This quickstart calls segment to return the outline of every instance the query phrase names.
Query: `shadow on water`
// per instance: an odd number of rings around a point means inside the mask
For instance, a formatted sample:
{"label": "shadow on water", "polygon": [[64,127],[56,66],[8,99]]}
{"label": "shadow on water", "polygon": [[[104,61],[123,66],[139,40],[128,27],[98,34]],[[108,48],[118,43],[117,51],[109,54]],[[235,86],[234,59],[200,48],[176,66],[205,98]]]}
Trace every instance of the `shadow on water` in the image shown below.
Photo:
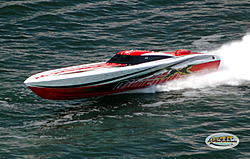
{"label": "shadow on water", "polygon": [[[128,116],[132,116],[136,113],[141,112],[150,112],[155,107],[154,104],[155,102],[156,104],[159,98],[163,98],[167,99],[172,97],[163,97],[164,93],[149,94],[141,93],[142,94],[136,93],[138,94],[123,94],[106,96],[94,98],[89,98],[80,100],[64,101],[62,102],[64,103],[62,107],[58,109],[50,108],[54,110],[49,116],[46,120],[41,126],[50,127],[59,126],[76,123],[90,123],[92,124],[98,122],[104,118],[108,117],[121,118]],[[63,104],[60,100],[57,104]],[[152,104],[152,107],[147,106]]]}
{"label": "shadow on water", "polygon": [[112,119],[123,119],[134,118],[140,116],[156,116],[161,117],[182,116],[185,114],[185,110],[190,108],[189,106],[185,106],[185,102],[192,101],[194,97],[189,97],[187,98],[183,95],[185,91],[173,91],[175,92],[153,93],[145,93],[123,94],[113,95],[94,98],[90,98],[86,99],[69,101],[65,102],[67,106],[57,110],[53,113],[49,119],[47,118],[45,123],[41,125],[42,127],[59,128],[68,125],[72,126],[77,125],[89,125],[102,124],[104,121]]}
{"label": "shadow on water", "polygon": [[142,111],[145,109],[141,106],[149,102],[156,101],[157,98],[155,94],[123,94],[121,95],[113,95],[94,98],[85,99],[78,102],[72,101],[71,105],[70,106],[66,108],[62,111],[58,113],[63,116],[66,114],[74,114],[82,119],[89,119],[95,117],[106,115],[127,115],[135,112]]}

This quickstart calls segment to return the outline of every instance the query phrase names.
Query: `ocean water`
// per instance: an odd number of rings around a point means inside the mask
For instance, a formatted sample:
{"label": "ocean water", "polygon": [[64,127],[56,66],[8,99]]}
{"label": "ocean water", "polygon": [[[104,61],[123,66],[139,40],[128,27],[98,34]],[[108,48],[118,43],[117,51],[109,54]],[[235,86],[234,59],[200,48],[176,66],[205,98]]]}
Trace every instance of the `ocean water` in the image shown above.
{"label": "ocean water", "polygon": [[[148,0],[143,1],[135,0],[119,0],[115,1],[105,0],[88,0],[84,1],[74,0],[30,0],[20,1],[19,0],[0,1],[0,93],[0,158],[203,158],[250,158],[250,72],[250,4],[248,0],[235,1],[231,0],[223,1],[191,1],[186,0],[178,1]],[[35,73],[56,68],[107,60],[119,51],[132,49],[163,51],[171,51],[179,49],[187,49],[220,55],[222,61],[219,71],[207,75],[193,76],[184,80],[177,80],[158,86],[127,93],[94,98],[66,101],[53,101],[43,99],[37,96],[23,84],[24,80]],[[230,149],[222,150],[211,148],[205,144],[206,136],[220,132],[226,132],[236,135],[240,141],[239,145]]]}

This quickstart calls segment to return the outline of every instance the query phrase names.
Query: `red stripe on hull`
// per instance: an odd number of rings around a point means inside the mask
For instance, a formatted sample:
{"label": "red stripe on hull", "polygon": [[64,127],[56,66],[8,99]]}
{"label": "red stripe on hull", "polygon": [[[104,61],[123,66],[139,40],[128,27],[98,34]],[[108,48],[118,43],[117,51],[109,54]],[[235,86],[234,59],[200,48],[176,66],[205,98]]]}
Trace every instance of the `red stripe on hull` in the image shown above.
{"label": "red stripe on hull", "polygon": [[55,100],[64,100],[77,99],[94,97],[108,95],[125,91],[141,88],[147,87],[151,85],[155,85],[159,84],[186,76],[191,73],[206,73],[210,72],[215,71],[219,68],[220,61],[215,61],[211,62],[201,64],[193,65],[185,69],[185,72],[182,72],[182,69],[178,69],[178,71],[173,74],[169,74],[169,72],[153,77],[141,79],[132,79],[132,81],[120,81],[122,82],[115,84],[117,85],[112,85],[108,87],[103,87],[103,85],[94,86],[90,87],[72,88],[49,88],[33,87],[29,87],[31,90],[39,96],[46,99]]}
{"label": "red stripe on hull", "polygon": [[49,88],[33,87],[29,87],[31,90],[39,96],[45,99],[56,100],[68,100],[77,99],[88,98],[92,97],[103,96],[121,92],[130,90],[132,89],[120,90],[104,90],[92,91],[85,87],[81,88]]}

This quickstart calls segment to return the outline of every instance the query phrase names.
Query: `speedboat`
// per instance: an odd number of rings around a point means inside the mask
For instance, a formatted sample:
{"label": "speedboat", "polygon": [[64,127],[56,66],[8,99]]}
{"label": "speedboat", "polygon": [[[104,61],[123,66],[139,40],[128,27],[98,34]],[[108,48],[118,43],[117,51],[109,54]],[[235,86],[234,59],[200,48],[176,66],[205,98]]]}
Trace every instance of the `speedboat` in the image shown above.
{"label": "speedboat", "polygon": [[122,51],[118,53],[107,62],[103,62],[74,66],[47,71],[33,75],[28,78],[24,82],[34,93],[43,98],[53,100],[64,100],[86,98],[108,95],[132,90],[160,84],[176,79],[184,78],[191,74],[203,73],[207,73],[215,71],[219,68],[220,62],[220,57],[216,55],[193,52],[186,50],[178,50],[173,52],[159,51],[161,52],[136,50],[129,50],[127,51]]}

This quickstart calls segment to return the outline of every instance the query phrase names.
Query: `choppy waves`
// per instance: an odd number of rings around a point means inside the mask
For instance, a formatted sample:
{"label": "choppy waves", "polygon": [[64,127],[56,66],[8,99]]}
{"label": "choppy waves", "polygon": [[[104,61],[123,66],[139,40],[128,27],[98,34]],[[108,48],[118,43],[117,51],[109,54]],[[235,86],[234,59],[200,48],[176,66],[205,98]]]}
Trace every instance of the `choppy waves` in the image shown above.
{"label": "choppy waves", "polygon": [[[121,0],[115,1],[99,0],[77,1],[29,0],[25,1],[12,1],[0,2],[0,91],[0,119],[0,156],[7,158],[72,158],[93,157],[156,158],[177,157],[206,158],[225,157],[244,158],[248,157],[249,141],[249,84],[250,78],[248,74],[249,36],[250,3],[246,1],[225,1],[221,2],[201,1],[155,1]],[[191,50],[221,55],[222,65],[218,72],[202,76],[195,76],[184,81],[174,81],[161,86],[131,93],[72,101],[50,101],[42,99],[34,94],[23,85],[23,81],[32,74],[46,70],[80,64],[106,60],[119,51],[133,49],[171,51],[182,48]],[[228,151],[217,151],[210,148],[204,143],[205,138],[215,132],[229,132],[238,136],[241,143],[236,147]]]}

